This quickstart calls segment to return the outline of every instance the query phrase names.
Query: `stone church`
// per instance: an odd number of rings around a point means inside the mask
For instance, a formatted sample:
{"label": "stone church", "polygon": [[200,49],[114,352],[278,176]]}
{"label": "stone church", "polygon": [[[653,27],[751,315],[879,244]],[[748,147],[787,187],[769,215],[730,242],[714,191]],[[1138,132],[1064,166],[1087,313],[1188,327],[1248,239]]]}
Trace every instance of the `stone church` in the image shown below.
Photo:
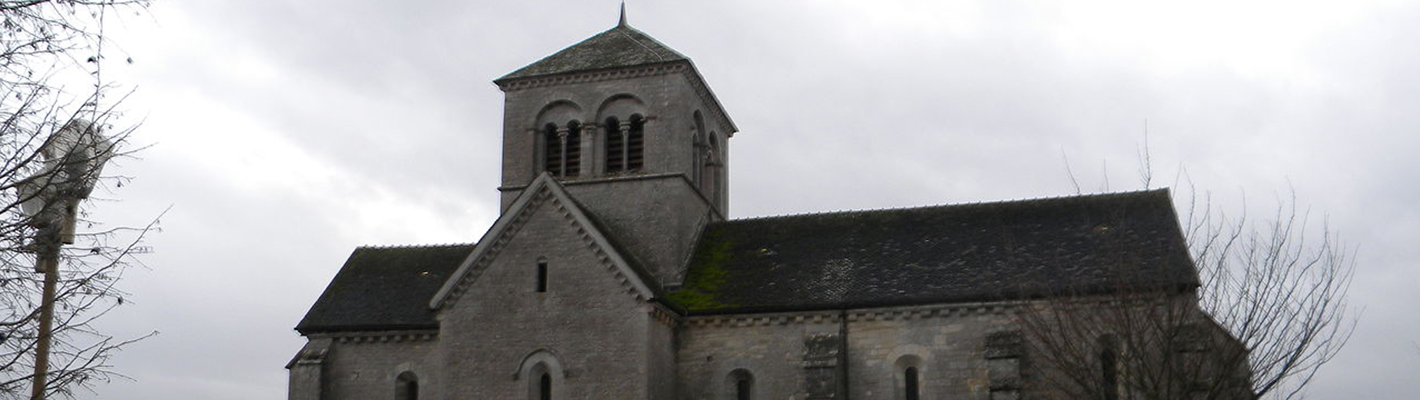
{"label": "stone church", "polygon": [[735,219],[729,217],[730,143],[738,129],[690,59],[627,24],[620,24],[493,81],[505,95],[500,217],[475,244],[357,247],[296,328],[308,341],[288,364],[290,400],[422,399],[707,399],[1013,399],[1022,397],[1021,348],[1009,304],[1031,296],[1022,288],[1055,285],[1086,286],[1104,281],[1106,260],[1129,259],[1133,267],[1166,284],[1197,287],[1197,277],[1166,190],[910,208]]}

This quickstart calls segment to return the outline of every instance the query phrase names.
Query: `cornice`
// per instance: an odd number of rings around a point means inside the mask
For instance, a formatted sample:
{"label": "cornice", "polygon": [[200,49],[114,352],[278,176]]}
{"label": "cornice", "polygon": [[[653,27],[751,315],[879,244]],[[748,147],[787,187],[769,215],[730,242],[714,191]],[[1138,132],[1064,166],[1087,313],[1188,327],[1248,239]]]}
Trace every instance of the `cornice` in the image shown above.
{"label": "cornice", "polygon": [[848,323],[943,318],[955,318],[985,315],[1005,315],[1010,310],[1025,303],[1022,302],[984,302],[982,303],[968,303],[839,310],[830,310],[765,314],[733,314],[685,317],[682,324],[692,327],[740,327],[803,324],[839,323],[846,316]]}
{"label": "cornice", "polygon": [[628,67],[583,71],[559,74],[528,77],[499,82],[494,82],[503,92],[510,92],[559,85],[595,82],[611,80],[663,75],[680,72],[688,70],[689,62],[677,61],[659,63]]}
{"label": "cornice", "polygon": [[411,342],[432,341],[438,337],[438,330],[403,330],[399,331],[371,331],[326,333],[310,335],[311,338],[328,338],[337,343],[388,343]]}
{"label": "cornice", "polygon": [[738,130],[716,97],[690,61],[686,60],[676,60],[667,62],[628,67],[595,70],[521,78],[504,81],[494,81],[500,90],[506,93],[559,85],[599,82],[603,81],[675,74],[680,74],[685,78],[703,103],[706,104],[711,117],[723,122],[729,128],[725,135],[731,138]]}

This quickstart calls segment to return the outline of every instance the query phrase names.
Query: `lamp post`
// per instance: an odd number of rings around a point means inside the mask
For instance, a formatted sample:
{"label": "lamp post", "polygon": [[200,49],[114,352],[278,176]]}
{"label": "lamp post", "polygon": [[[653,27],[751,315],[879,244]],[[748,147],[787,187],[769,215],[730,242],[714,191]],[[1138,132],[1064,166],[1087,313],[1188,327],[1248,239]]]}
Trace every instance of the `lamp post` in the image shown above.
{"label": "lamp post", "polygon": [[73,243],[79,203],[92,192],[103,167],[112,155],[112,143],[90,122],[76,118],[50,136],[38,151],[45,165],[34,175],[19,183],[18,188],[22,213],[27,217],[29,225],[35,229],[35,235],[30,245],[36,256],[35,272],[44,274],[31,400],[43,400],[46,396],[49,354],[52,337],[54,300],[58,277],[60,251],[63,245]]}

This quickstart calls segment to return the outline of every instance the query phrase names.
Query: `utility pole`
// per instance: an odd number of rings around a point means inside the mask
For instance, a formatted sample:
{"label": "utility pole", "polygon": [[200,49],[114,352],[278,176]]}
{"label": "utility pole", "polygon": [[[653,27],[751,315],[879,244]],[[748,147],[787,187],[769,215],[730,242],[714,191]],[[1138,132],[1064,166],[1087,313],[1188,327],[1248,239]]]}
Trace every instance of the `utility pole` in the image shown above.
{"label": "utility pole", "polygon": [[53,332],[55,294],[59,276],[61,249],[64,244],[73,244],[79,204],[91,194],[104,165],[112,155],[113,145],[88,121],[74,119],[54,134],[38,149],[45,165],[33,176],[20,183],[18,187],[22,211],[28,219],[28,224],[37,230],[29,247],[35,252],[37,273],[44,273],[31,400],[45,400],[47,392],[49,358]]}

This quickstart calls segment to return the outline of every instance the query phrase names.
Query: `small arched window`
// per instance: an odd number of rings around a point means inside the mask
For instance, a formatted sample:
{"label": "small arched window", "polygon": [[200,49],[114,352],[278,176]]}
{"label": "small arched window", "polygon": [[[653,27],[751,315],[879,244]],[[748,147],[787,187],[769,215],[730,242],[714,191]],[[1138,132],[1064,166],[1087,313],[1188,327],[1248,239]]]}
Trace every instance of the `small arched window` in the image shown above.
{"label": "small arched window", "polygon": [[539,349],[526,356],[520,364],[518,371],[514,375],[514,379],[521,381],[526,389],[526,396],[521,398],[528,400],[548,400],[556,398],[560,399],[567,397],[562,381],[566,376],[565,370],[555,354],[546,349]]}
{"label": "small arched window", "polygon": [[738,369],[731,372],[727,379],[727,392],[733,396],[728,399],[737,400],[749,400],[753,399],[754,383],[753,375],[744,369]]}
{"label": "small arched window", "polygon": [[555,124],[549,123],[543,127],[544,155],[544,170],[558,177],[577,177],[580,171],[581,139],[581,127],[578,121],[573,120],[568,122],[565,129],[559,129]]}
{"label": "small arched window", "polygon": [[920,400],[920,387],[919,374],[916,367],[909,367],[904,370],[903,376],[904,378],[904,396],[905,400]]}
{"label": "small arched window", "polygon": [[1101,370],[1101,382],[1102,398],[1105,400],[1118,400],[1119,396],[1118,367],[1118,352],[1116,340],[1111,336],[1107,336],[1100,339],[1100,350],[1099,359]]}
{"label": "small arched window", "polygon": [[418,400],[418,381],[416,376],[410,371],[405,371],[396,378],[396,394],[395,398],[398,400]]}
{"label": "small arched window", "polygon": [[547,292],[548,284],[548,265],[546,260],[539,259],[536,265],[536,278],[535,291],[538,293],[542,293]]}

